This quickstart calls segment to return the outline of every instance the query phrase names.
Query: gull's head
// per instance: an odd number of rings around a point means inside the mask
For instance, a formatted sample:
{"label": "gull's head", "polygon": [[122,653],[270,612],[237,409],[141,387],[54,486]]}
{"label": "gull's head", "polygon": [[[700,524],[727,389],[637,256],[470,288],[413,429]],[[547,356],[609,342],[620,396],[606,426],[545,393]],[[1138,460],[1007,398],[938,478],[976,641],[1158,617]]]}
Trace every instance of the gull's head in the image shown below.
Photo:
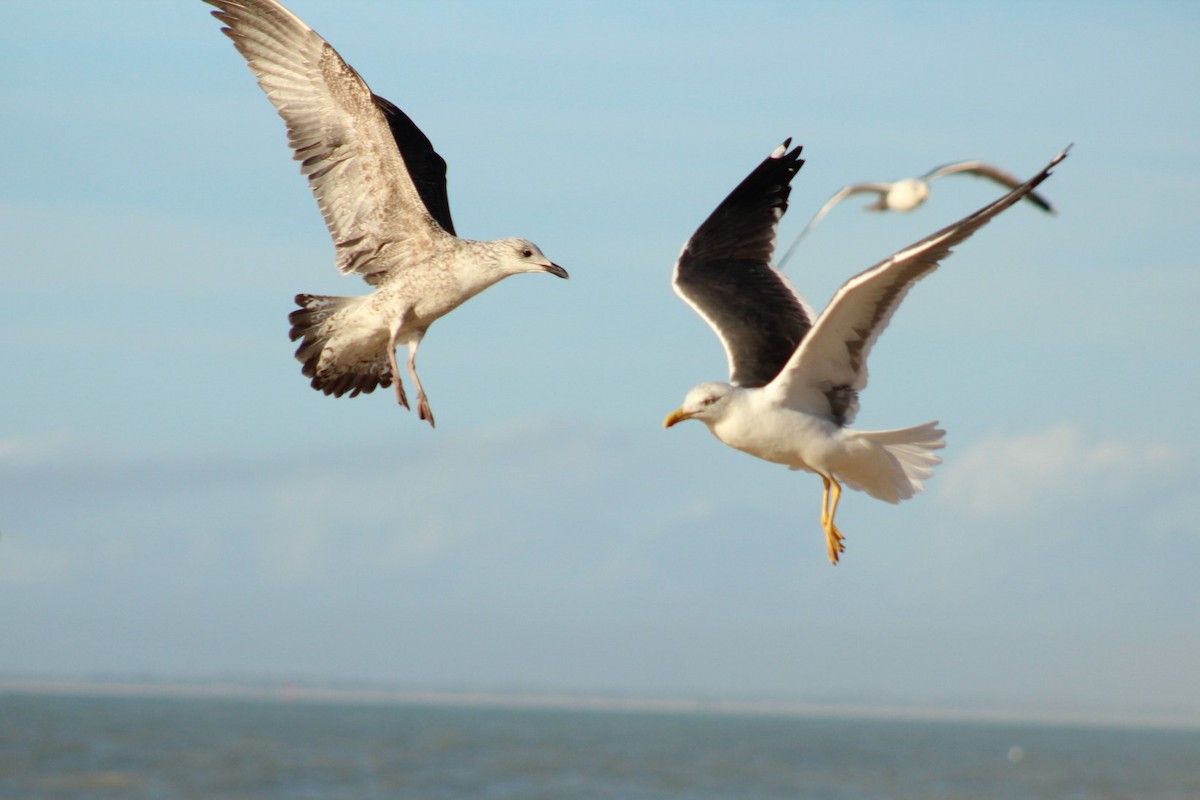
{"label": "gull's head", "polygon": [[930,192],[927,181],[916,178],[911,178],[898,181],[894,183],[887,193],[886,200],[886,205],[889,210],[905,212],[913,210],[922,205],[929,196]]}
{"label": "gull's head", "polygon": [[664,427],[669,428],[680,422],[690,419],[698,419],[710,425],[717,421],[729,408],[736,390],[731,384],[719,382],[709,382],[698,385],[687,394],[682,405],[668,416],[664,422]]}
{"label": "gull's head", "polygon": [[566,270],[548,259],[535,244],[525,239],[511,238],[497,241],[500,266],[509,274],[516,274],[530,272],[544,272],[565,279],[569,277]]}

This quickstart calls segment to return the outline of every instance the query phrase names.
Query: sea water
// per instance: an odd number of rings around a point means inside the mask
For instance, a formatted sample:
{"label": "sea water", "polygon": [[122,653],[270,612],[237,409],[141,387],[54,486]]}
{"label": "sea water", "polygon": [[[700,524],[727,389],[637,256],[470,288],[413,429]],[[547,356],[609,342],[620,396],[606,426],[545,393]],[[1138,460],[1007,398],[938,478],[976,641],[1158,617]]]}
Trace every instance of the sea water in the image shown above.
{"label": "sea water", "polygon": [[0,694],[0,800],[82,800],[86,798],[263,800],[411,798],[415,800],[508,799],[714,800],[718,798],[911,798],[915,800],[1007,798],[1200,800],[1200,732],[1192,731],[733,715],[712,713],[546,710],[196,698],[106,697]]}

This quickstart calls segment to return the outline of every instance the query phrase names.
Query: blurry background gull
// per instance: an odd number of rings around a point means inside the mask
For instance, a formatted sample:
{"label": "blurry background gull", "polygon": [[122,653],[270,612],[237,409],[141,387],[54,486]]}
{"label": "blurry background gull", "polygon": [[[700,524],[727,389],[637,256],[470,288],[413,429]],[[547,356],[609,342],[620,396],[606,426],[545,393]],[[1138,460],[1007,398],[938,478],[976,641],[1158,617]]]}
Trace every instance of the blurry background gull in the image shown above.
{"label": "blurry background gull", "polygon": [[[833,195],[819,210],[796,237],[777,263],[781,268],[789,261],[801,240],[841,201],[853,195],[874,193],[878,197],[864,209],[881,212],[886,211],[909,212],[921,206],[930,196],[930,183],[937,178],[955,174],[965,174],[989,179],[1011,190],[1020,186],[1022,182],[1019,178],[995,166],[979,160],[966,160],[938,166],[919,177],[903,179],[889,183],[883,182],[863,182],[844,186]],[[1044,198],[1035,192],[1029,192],[1024,198],[1048,213],[1056,213],[1052,205]]]}

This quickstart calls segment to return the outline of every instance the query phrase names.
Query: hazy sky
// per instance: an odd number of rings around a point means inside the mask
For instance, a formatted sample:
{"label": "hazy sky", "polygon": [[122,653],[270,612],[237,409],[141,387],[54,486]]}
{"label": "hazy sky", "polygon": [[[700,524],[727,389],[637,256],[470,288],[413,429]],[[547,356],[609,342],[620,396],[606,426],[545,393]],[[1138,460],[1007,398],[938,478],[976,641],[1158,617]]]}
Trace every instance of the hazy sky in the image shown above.
{"label": "hazy sky", "polygon": [[[133,676],[380,682],[408,687],[588,691],[1075,711],[1113,717],[1200,721],[1200,443],[1196,298],[1200,283],[1200,110],[1195,87],[1200,11],[1196,3],[390,2],[295,0],[291,7],[421,126],[450,164],[450,196],[459,233],[472,238],[527,236],[572,273],[568,283],[541,275],[508,279],[433,326],[420,352],[437,431],[396,406],[390,392],[334,400],[308,388],[285,333],[294,293],[364,294],[365,284],[336,274],[328,232],[286,146],[282,123],[201,1],[57,2],[9,7],[0,36],[4,133],[0,162],[3,376],[0,380],[0,677]],[[1076,148],[1042,188],[1062,212],[1053,218],[1024,203],[993,221],[911,294],[874,351],[858,427],[887,429],[939,419],[950,433],[945,461],[923,495],[895,507],[849,492],[838,515],[849,545],[841,566],[829,565],[819,522],[820,481],[728,450],[696,422],[665,431],[660,423],[696,382],[725,378],[725,355],[706,325],[670,291],[670,268],[684,240],[741,178],[788,135],[806,148],[781,237],[786,243],[844,182],[903,178],[959,158],[983,158],[1027,177],[1072,141]],[[846,278],[1000,195],[987,181],[945,178],[919,212],[879,216],[844,202],[806,240],[787,271],[818,308]]]}

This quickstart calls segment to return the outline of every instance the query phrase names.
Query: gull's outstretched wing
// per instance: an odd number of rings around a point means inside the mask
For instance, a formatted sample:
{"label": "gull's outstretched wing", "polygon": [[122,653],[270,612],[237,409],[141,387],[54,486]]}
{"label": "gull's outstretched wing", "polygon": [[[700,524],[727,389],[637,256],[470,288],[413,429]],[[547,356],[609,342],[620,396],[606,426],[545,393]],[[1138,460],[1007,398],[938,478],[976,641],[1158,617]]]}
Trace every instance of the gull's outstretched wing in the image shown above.
{"label": "gull's outstretched wing", "polygon": [[383,113],[421,199],[432,218],[448,233],[456,235],[450,211],[447,189],[447,163],[436,151],[431,142],[407,114],[385,98],[375,95],[372,99]]}
{"label": "gull's outstretched wing", "polygon": [[[338,269],[345,274],[357,273],[370,283],[378,282],[382,272],[403,259],[404,251],[421,252],[449,233],[444,222],[450,222],[444,187],[444,163],[409,118],[396,116],[397,108],[373,95],[365,82],[325,40],[276,0],[204,0],[220,10],[212,13],[225,24],[223,31],[232,40],[287,125],[290,146],[307,177],[335,244]],[[375,259],[386,246],[389,257],[381,263]],[[441,162],[441,187],[438,191],[437,162]]]}
{"label": "gull's outstretched wing", "polygon": [[879,195],[879,201],[868,208],[873,208],[882,202],[892,185],[887,183],[864,182],[843,187],[831,197],[817,212],[796,237],[783,255],[778,261],[778,266],[781,270],[790,259],[798,245],[803,239],[838,203],[854,194],[873,193]]}
{"label": "gull's outstretched wing", "polygon": [[[936,167],[923,175],[922,179],[928,182],[944,176],[961,173],[989,179],[1009,189],[1015,189],[1021,185],[1021,180],[1015,176],[995,166],[979,160],[968,160],[943,165]],[[1029,192],[1024,198],[1049,213],[1055,213],[1053,206],[1044,198],[1035,192]]]}
{"label": "gull's outstretched wing", "polygon": [[997,215],[1025,197],[1051,174],[1051,169],[1067,156],[1065,151],[1053,159],[1040,173],[988,206],[932,235],[851,279],[842,286],[815,322],[809,334],[768,389],[781,404],[826,416],[840,425],[851,423],[857,410],[857,393],[868,384],[867,358],[874,343],[911,287],[919,280],[933,271],[952,250]]}
{"label": "gull's outstretched wing", "polygon": [[803,163],[800,146],[788,151],[789,138],[755,169],[725,198],[686,243],[674,267],[673,288],[710,326],[722,342],[728,357],[731,383],[747,387],[767,385],[790,358],[812,323],[813,313],[783,275],[771,266],[778,223],[787,207],[791,181]]}

